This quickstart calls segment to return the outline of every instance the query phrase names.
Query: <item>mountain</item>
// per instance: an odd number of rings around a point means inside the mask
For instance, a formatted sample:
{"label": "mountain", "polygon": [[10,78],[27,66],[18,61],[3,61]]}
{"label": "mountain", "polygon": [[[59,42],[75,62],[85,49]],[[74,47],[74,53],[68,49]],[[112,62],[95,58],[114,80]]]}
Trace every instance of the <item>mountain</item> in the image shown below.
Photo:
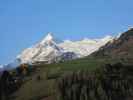
{"label": "mountain", "polygon": [[42,62],[51,63],[60,61],[61,59],[64,60],[68,60],[76,58],[76,55],[72,52],[66,52],[62,49],[64,48],[59,47],[57,43],[55,42],[53,37],[51,33],[48,33],[48,34],[43,40],[36,44],[34,46],[24,50],[17,58],[21,60],[21,63],[27,63]]}
{"label": "mountain", "polygon": [[80,41],[71,41],[67,40],[61,43],[57,43],[51,33],[48,33],[48,34],[43,40],[29,48],[25,49],[17,58],[18,59],[20,59],[21,63],[28,63],[43,62],[50,63],[68,60],[74,59],[90,55],[93,52],[97,50],[102,46],[113,39],[111,36],[106,36],[105,38],[101,39],[84,39]]}
{"label": "mountain", "polygon": [[115,38],[112,42],[108,42],[105,46],[101,47],[97,52],[93,53],[93,55],[98,56],[109,56],[113,58],[116,58],[129,61],[132,62],[133,58],[133,28],[131,28],[127,31],[122,33],[121,34],[118,38]]}

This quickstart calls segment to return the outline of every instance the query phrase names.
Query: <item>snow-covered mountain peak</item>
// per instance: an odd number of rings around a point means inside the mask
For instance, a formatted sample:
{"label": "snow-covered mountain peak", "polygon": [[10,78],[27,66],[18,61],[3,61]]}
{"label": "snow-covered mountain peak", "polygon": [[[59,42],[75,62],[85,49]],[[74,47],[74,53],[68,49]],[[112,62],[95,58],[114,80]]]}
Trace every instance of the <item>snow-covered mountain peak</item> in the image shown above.
{"label": "snow-covered mountain peak", "polygon": [[46,41],[50,41],[53,40],[53,36],[51,32],[49,32],[45,38],[44,40]]}
{"label": "snow-covered mountain peak", "polygon": [[58,62],[60,59],[66,59],[66,57],[64,58],[64,56],[68,56],[67,57],[67,59],[73,59],[73,56],[75,59],[75,57],[74,53],[70,52],[66,52],[63,48],[58,45],[54,39],[54,36],[53,38],[52,33],[48,33],[44,39],[38,43],[29,48],[25,49],[17,58],[21,60],[21,63],[27,63],[42,62],[48,62],[46,63]]}
{"label": "snow-covered mountain peak", "polygon": [[40,43],[41,44],[43,44],[48,43],[46,44],[53,43],[54,42],[54,38],[51,32],[49,32],[45,37]]}

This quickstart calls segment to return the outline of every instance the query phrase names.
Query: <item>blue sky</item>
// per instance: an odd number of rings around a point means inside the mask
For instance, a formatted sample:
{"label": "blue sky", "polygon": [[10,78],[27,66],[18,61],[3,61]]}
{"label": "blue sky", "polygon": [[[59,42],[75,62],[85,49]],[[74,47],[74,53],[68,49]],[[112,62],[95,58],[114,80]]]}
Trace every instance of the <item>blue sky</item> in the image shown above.
{"label": "blue sky", "polygon": [[126,30],[128,27],[133,25],[133,8],[132,3],[133,5],[133,0],[0,0],[0,55],[0,64],[5,64],[9,62],[14,59],[15,59],[16,55],[20,53],[23,49],[28,47],[35,43],[46,35],[47,32],[53,32],[55,37],[61,39],[61,40],[66,39],[77,40],[85,37],[94,38],[98,38],[102,37],[106,35],[115,35],[120,32]]}

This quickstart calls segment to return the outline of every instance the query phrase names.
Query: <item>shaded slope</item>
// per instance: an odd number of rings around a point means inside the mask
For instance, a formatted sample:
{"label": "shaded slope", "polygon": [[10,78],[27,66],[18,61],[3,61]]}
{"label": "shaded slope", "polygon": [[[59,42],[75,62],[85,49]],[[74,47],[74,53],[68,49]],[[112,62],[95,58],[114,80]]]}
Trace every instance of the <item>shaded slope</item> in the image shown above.
{"label": "shaded slope", "polygon": [[92,54],[92,55],[97,56],[102,56],[100,57],[104,56],[108,56],[111,57],[115,59],[120,59],[127,62],[132,62],[133,60],[133,28],[131,29],[130,29],[127,31],[121,34],[121,35],[118,39],[114,39],[114,41],[112,42],[107,43],[106,45],[100,48],[100,50]]}

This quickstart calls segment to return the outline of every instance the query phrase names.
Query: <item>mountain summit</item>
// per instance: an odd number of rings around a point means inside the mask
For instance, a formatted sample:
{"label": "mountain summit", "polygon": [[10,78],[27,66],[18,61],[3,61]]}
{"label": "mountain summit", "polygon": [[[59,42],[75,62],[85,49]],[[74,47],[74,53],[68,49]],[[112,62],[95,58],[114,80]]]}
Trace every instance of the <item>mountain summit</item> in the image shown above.
{"label": "mountain summit", "polygon": [[49,32],[45,38],[39,43],[42,44],[48,43],[48,44],[54,41],[54,38],[51,32]]}
{"label": "mountain summit", "polygon": [[41,61],[45,62],[50,63],[57,61],[57,57],[61,56],[63,52],[62,49],[63,48],[58,47],[58,46],[54,40],[53,35],[52,37],[51,33],[48,33],[48,34],[43,40],[32,47],[29,48],[24,50],[18,57],[21,61],[23,63],[28,63],[39,62],[43,62]]}

